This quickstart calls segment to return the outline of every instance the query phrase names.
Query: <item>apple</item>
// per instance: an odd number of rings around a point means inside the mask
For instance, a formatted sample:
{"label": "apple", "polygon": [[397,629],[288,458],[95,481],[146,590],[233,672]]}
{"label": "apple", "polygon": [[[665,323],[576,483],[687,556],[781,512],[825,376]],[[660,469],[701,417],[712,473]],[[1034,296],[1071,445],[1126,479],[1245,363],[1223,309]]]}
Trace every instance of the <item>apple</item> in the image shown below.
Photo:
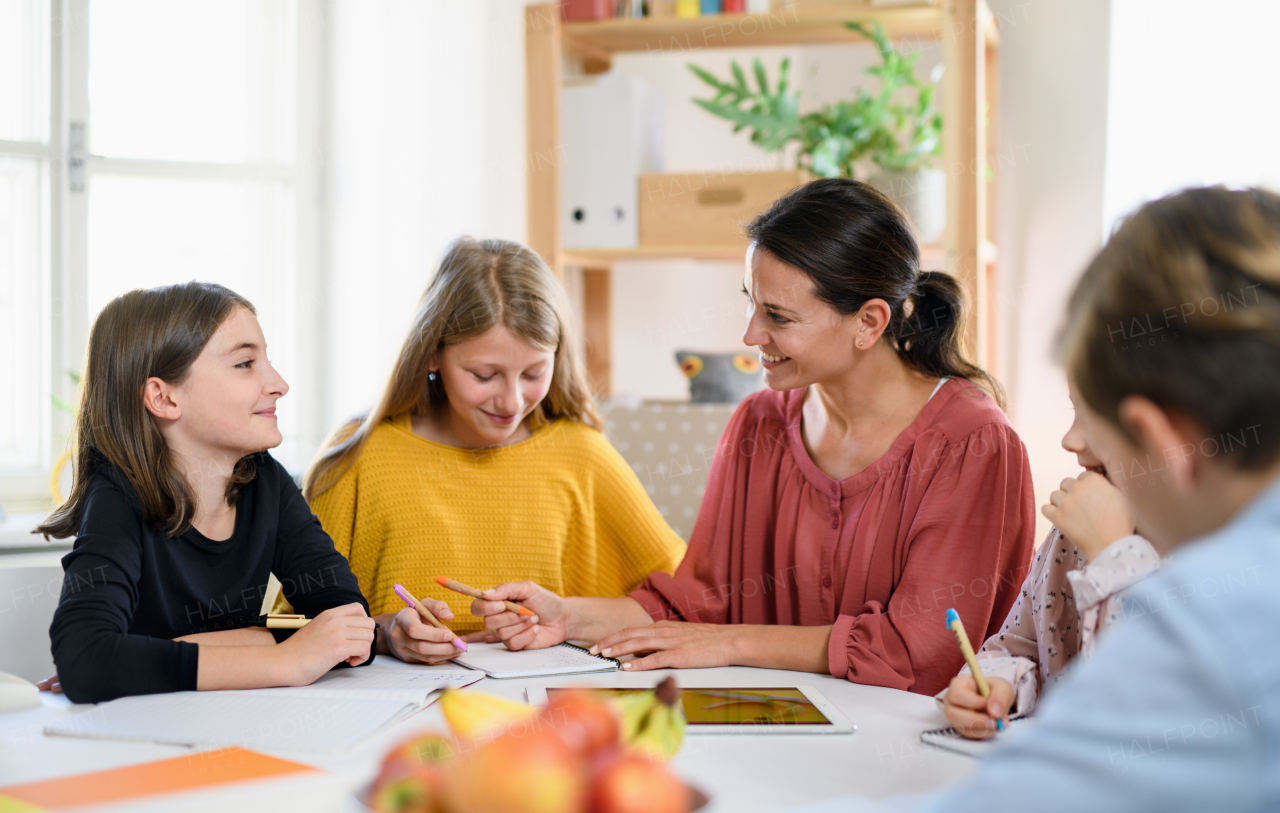
{"label": "apple", "polygon": [[461,754],[449,763],[443,788],[443,807],[451,813],[582,813],[584,806],[584,772],[582,762],[553,731],[531,728],[523,732],[513,732],[496,739],[470,754]]}
{"label": "apple", "polygon": [[669,771],[663,763],[655,761],[644,755],[632,754],[621,757],[596,775],[589,798],[589,813],[688,813],[700,800],[697,794]]}
{"label": "apple", "polygon": [[414,774],[385,782],[378,780],[370,794],[370,807],[380,813],[438,813],[438,795],[430,778]]}
{"label": "apple", "polygon": [[621,725],[618,713],[612,705],[598,699],[586,691],[557,692],[534,720],[536,728],[551,728],[573,752],[584,757],[589,757],[601,750],[617,744],[621,734]]}
{"label": "apple", "polygon": [[426,734],[405,740],[390,751],[385,758],[370,793],[370,806],[382,813],[435,813],[443,780],[440,767],[456,752],[454,746],[448,739],[437,734]]}
{"label": "apple", "polygon": [[438,734],[430,733],[412,737],[403,741],[393,748],[384,758],[379,774],[379,780],[391,780],[414,773],[422,766],[435,766],[452,756],[456,750],[454,744],[447,738]]}

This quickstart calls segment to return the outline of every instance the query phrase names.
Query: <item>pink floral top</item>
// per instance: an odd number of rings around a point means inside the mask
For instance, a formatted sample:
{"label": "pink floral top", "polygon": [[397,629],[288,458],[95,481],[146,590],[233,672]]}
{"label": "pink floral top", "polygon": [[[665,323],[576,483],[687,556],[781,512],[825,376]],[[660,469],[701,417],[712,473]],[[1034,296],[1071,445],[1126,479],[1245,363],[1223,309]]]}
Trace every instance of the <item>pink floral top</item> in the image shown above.
{"label": "pink floral top", "polygon": [[[1009,715],[1014,718],[1031,714],[1045,685],[1057,683],[1067,665],[1079,654],[1090,655],[1099,632],[1122,617],[1121,593],[1159,567],[1159,555],[1146,539],[1136,534],[1118,539],[1089,561],[1084,553],[1054,528],[1040,547],[1017,600],[999,631],[985,642],[977,656],[985,677],[1005,679],[1015,690],[1015,701]],[[937,694],[940,703],[946,691]],[[960,674],[969,674],[967,665]]]}

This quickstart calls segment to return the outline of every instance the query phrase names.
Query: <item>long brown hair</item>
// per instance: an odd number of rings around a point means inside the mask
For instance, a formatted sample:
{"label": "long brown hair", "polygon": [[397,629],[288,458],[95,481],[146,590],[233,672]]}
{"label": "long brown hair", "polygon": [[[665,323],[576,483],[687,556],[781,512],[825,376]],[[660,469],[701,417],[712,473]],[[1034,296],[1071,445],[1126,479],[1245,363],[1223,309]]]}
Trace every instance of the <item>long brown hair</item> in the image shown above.
{"label": "long brown hair", "polygon": [[[107,304],[94,321],[89,338],[81,395],[73,433],[75,475],[70,496],[34,532],[62,539],[77,534],[90,481],[100,468],[109,464],[120,471],[135,491],[145,521],[172,537],[186,531],[194,514],[195,502],[189,484],[174,463],[162,433],[144,406],[142,392],[147,380],[154,377],[175,385],[185,381],[193,364],[224,320],[239,306],[257,313],[246,299],[219,284],[194,282],[129,292]],[[227,488],[226,501],[234,505],[243,486],[254,478],[255,465],[251,455],[238,460]]]}
{"label": "long brown hair", "polygon": [[562,417],[600,429],[601,425],[573,333],[566,293],[548,265],[531,249],[511,241],[462,237],[450,245],[422,298],[390,378],[378,403],[368,414],[353,419],[337,430],[310,468],[304,480],[303,493],[309,501],[334,485],[354,462],[378,425],[405,414],[424,416],[448,403],[441,381],[428,379],[429,365],[442,348],[480,335],[500,323],[537,348],[554,353],[554,370],[548,394],[530,416],[533,430]]}
{"label": "long brown hair", "polygon": [[1057,350],[1072,380],[1089,406],[1133,440],[1130,430],[1119,418],[1119,405],[1126,396],[1139,395],[1192,420],[1214,443],[1213,448],[1244,469],[1263,469],[1280,457],[1280,252],[1280,195],[1260,189],[1232,190],[1219,186],[1187,190],[1147,204],[1125,219],[1087,268],[1072,294]]}
{"label": "long brown hair", "polygon": [[804,273],[812,281],[814,295],[843,315],[856,313],[868,300],[880,298],[889,305],[892,315],[884,333],[900,358],[910,367],[929,376],[965,378],[987,391],[1003,409],[1005,405],[1003,388],[992,376],[967,359],[961,345],[961,328],[964,323],[964,295],[957,281],[947,273],[920,271],[920,251],[911,223],[903,211],[885,195],[867,183],[840,178],[814,180],[782,197],[750,224],[746,230],[757,248]]}

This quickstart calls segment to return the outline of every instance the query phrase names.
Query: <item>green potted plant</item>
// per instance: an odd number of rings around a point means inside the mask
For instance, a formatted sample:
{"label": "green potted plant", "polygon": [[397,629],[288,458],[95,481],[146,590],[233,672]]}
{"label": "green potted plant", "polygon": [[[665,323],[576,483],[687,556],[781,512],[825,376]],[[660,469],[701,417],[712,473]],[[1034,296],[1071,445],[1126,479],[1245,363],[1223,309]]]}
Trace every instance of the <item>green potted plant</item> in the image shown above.
{"label": "green potted plant", "polygon": [[689,69],[716,92],[712,98],[692,100],[708,112],[732,123],[736,132],[749,129],[751,141],[766,152],[779,152],[796,142],[798,167],[820,177],[861,177],[880,188],[908,212],[923,243],[936,242],[945,227],[945,174],[936,166],[942,150],[942,118],[934,106],[941,65],[925,83],[914,75],[919,51],[899,55],[879,24],[845,23],[877,46],[882,62],[866,70],[882,82],[877,93],[858,87],[853,98],[830,104],[814,112],[799,114],[800,94],[789,87],[789,58],[780,63],[777,83],[772,86],[759,58],[752,64],[756,87],[752,89],[742,68],[733,61],[728,82],[691,63]]}

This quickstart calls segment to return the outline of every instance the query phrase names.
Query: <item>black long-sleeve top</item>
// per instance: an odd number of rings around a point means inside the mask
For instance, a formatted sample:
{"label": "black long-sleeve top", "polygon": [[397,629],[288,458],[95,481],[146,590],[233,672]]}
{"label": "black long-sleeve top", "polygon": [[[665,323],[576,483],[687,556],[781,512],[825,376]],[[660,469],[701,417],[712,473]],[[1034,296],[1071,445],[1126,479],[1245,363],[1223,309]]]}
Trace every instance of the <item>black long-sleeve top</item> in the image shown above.
{"label": "black long-sleeve top", "polygon": [[[276,574],[296,612],[312,616],[329,608],[356,602],[369,609],[345,558],[337,552],[287,471],[266,452],[256,455],[256,475],[238,497],[234,533],[224,541],[212,541],[193,528],[172,538],[144,521],[136,493],[120,470],[105,464],[90,481],[74,549],[62,559],[65,580],[50,630],[53,656],[64,692],[74,702],[100,702],[121,696],[197,689],[198,644],[171,640],[189,634],[236,629],[260,624],[260,611],[271,572]],[[272,630],[279,642],[293,631]]]}

